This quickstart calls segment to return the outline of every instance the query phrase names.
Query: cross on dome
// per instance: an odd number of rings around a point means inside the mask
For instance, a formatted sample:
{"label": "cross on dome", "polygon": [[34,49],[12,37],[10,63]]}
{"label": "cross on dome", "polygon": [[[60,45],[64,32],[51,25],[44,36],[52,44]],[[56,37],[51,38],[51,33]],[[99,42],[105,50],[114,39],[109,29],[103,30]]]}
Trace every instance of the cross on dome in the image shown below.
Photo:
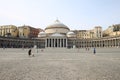
{"label": "cross on dome", "polygon": [[54,21],[56,22],[60,22],[58,19],[58,18]]}

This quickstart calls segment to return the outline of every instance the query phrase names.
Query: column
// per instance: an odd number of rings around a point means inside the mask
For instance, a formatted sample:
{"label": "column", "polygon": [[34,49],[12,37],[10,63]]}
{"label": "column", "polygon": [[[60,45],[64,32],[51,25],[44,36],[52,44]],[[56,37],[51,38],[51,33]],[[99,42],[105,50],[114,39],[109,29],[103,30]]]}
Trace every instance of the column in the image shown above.
{"label": "column", "polygon": [[57,47],[59,47],[59,39],[57,37]]}
{"label": "column", "polygon": [[113,38],[113,47],[115,47],[115,40]]}
{"label": "column", "polygon": [[103,40],[103,44],[104,46],[102,47],[105,47],[105,40]]}
{"label": "column", "polygon": [[61,38],[60,40],[60,48],[61,46]]}
{"label": "column", "polygon": [[66,40],[66,49],[67,47],[67,38]]}
{"label": "column", "polygon": [[109,47],[111,47],[111,40],[109,40]]}
{"label": "column", "polygon": [[110,40],[108,40],[108,47],[110,47]]}
{"label": "column", "polygon": [[96,47],[98,47],[98,41],[96,41]]}
{"label": "column", "polygon": [[63,47],[63,39],[61,39],[61,47]]}
{"label": "column", "polygon": [[98,41],[98,47],[100,47],[100,41]]}
{"label": "column", "polygon": [[99,47],[101,47],[101,41],[99,41]]}
{"label": "column", "polygon": [[118,43],[119,43],[118,39],[116,37],[116,47],[118,47]]}
{"label": "column", "polygon": [[48,39],[45,39],[47,40],[46,46],[47,44],[46,48],[47,46],[48,48]]}
{"label": "column", "polygon": [[51,38],[50,41],[50,48],[52,46],[51,43]]}
{"label": "column", "polygon": [[111,41],[111,48],[113,44],[112,43],[112,38]]}
{"label": "column", "polygon": [[88,43],[86,39],[85,42],[85,47],[87,47]]}
{"label": "column", "polygon": [[51,39],[49,39],[49,43],[50,41],[49,46],[50,48],[51,46]]}
{"label": "column", "polygon": [[51,47],[53,47],[53,39],[51,39]]}
{"label": "column", "polygon": [[45,41],[45,47],[47,47],[47,38]]}
{"label": "column", "polygon": [[49,40],[49,48],[50,46],[50,38]]}
{"label": "column", "polygon": [[112,45],[110,44],[111,42],[109,39],[109,47]]}
{"label": "column", "polygon": [[60,47],[60,42],[58,38],[58,47]]}
{"label": "column", "polygon": [[89,40],[87,40],[87,47],[89,47]]}
{"label": "column", "polygon": [[56,48],[57,46],[57,38],[56,40],[55,44],[56,42]]}
{"label": "column", "polygon": [[63,40],[63,48],[64,46],[64,38]]}
{"label": "column", "polygon": [[55,46],[55,38],[54,40],[54,48]]}
{"label": "column", "polygon": [[108,41],[106,39],[105,42],[106,47],[107,47]]}
{"label": "column", "polygon": [[90,39],[90,42],[89,46],[92,47],[92,41]]}
{"label": "column", "polygon": [[119,48],[120,46],[120,39],[118,39],[119,41]]}
{"label": "column", "polygon": [[54,39],[52,39],[52,47],[54,47]]}
{"label": "column", "polygon": [[108,48],[109,46],[109,40],[107,40],[108,44]]}
{"label": "column", "polygon": [[50,41],[48,38],[48,46],[49,48]]}
{"label": "column", "polygon": [[113,43],[114,40],[112,38],[112,48],[114,45],[114,41]]}
{"label": "column", "polygon": [[103,47],[103,41],[101,39],[101,45],[99,46]]}
{"label": "column", "polygon": [[106,47],[108,47],[108,41],[107,40],[105,41]]}
{"label": "column", "polygon": [[64,42],[65,46],[63,47],[66,47],[66,39],[64,39],[65,43]]}
{"label": "column", "polygon": [[54,41],[53,43],[54,39],[51,39],[51,47],[54,47]]}
{"label": "column", "polygon": [[55,47],[57,47],[57,45],[56,42],[57,44],[57,39],[55,39]]}
{"label": "column", "polygon": [[119,40],[119,48],[120,46],[120,38]]}

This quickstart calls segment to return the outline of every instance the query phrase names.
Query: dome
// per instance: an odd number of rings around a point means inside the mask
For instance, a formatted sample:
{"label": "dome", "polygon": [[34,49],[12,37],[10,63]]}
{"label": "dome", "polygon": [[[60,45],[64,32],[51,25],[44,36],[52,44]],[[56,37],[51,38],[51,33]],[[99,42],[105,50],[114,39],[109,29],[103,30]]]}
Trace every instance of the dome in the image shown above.
{"label": "dome", "polygon": [[44,32],[40,32],[38,35],[38,37],[45,37],[46,35],[46,33]]}
{"label": "dome", "polygon": [[73,32],[71,31],[67,33],[67,37],[76,37],[76,34]]}
{"label": "dome", "polygon": [[52,24],[48,25],[45,29],[45,32],[48,33],[65,33],[66,35],[67,31],[68,33],[70,29],[65,25],[58,20],[57,20]]}

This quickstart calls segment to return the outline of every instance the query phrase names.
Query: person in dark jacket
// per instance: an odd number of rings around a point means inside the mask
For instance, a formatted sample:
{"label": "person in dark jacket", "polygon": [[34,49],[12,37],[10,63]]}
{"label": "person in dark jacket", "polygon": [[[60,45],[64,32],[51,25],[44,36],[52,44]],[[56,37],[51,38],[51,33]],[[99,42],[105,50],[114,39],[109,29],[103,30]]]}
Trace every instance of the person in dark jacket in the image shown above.
{"label": "person in dark jacket", "polygon": [[94,48],[93,53],[96,54],[96,48]]}
{"label": "person in dark jacket", "polygon": [[31,55],[31,49],[29,49],[28,54],[30,57]]}

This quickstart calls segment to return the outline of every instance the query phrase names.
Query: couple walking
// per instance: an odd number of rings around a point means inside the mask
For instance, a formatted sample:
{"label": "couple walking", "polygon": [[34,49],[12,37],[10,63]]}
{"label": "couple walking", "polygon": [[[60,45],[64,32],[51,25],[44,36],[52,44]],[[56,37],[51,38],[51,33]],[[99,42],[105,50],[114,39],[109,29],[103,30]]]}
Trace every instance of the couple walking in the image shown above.
{"label": "couple walking", "polygon": [[38,46],[34,45],[33,49],[29,49],[28,54],[29,56],[33,56],[34,58],[34,53],[36,52],[37,48],[37,47]]}

